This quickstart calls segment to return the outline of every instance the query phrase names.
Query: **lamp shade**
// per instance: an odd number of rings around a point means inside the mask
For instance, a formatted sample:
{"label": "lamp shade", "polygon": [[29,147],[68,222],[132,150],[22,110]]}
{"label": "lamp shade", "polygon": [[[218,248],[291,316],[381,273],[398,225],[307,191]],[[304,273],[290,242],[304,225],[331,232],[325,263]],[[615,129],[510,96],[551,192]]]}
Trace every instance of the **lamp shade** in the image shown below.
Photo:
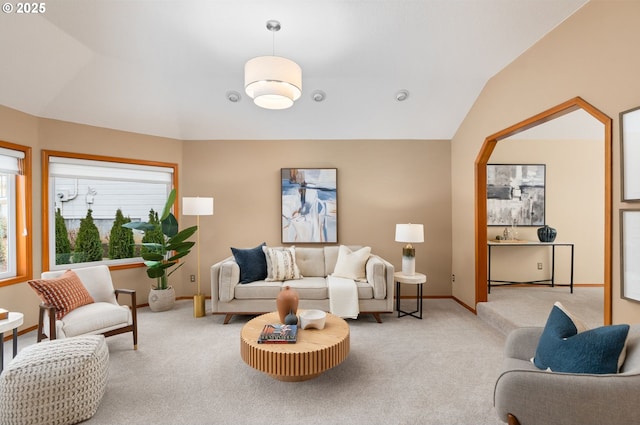
{"label": "lamp shade", "polygon": [[260,56],[249,60],[245,65],[245,90],[248,96],[254,99],[254,103],[259,106],[268,109],[285,109],[291,107],[295,101],[302,95],[302,72],[300,66],[292,60],[283,57],[275,56]]}
{"label": "lamp shade", "polygon": [[214,211],[214,198],[210,197],[183,197],[183,215],[194,215],[198,216],[209,215],[213,215]]}
{"label": "lamp shade", "polygon": [[424,242],[424,228],[423,224],[412,224],[396,224],[395,241],[399,242],[410,243],[420,243]]}

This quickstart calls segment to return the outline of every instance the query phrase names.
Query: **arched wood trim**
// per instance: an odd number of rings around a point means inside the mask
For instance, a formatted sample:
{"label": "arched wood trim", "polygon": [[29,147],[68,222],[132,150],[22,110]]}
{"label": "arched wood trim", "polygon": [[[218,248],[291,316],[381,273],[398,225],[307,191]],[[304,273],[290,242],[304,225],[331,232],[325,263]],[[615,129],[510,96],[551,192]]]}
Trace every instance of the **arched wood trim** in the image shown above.
{"label": "arched wood trim", "polygon": [[486,194],[486,165],[497,143],[502,140],[541,124],[580,109],[584,110],[604,125],[604,159],[605,163],[604,182],[604,245],[604,324],[611,324],[612,318],[612,119],[581,98],[576,97],[494,134],[486,138],[475,161],[475,259],[476,303],[488,301],[487,288],[487,233],[486,229],[487,217]]}

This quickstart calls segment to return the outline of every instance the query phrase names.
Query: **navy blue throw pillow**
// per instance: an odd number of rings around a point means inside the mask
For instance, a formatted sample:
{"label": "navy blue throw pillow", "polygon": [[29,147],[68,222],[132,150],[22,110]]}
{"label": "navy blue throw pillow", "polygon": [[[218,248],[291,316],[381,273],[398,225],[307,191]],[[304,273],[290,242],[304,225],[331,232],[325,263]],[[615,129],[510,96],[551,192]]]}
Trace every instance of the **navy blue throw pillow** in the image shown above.
{"label": "navy blue throw pillow", "polygon": [[629,325],[619,325],[605,326],[589,330],[578,332],[571,318],[558,306],[554,306],[549,316],[545,327],[538,344],[533,362],[540,369],[549,369],[554,372],[604,374],[613,374],[618,372],[620,360],[625,355],[626,341],[629,330]]}
{"label": "navy blue throw pillow", "polygon": [[230,248],[234,256],[236,262],[239,266],[240,270],[240,284],[248,283],[259,280],[264,280],[267,276],[267,267],[266,258],[262,248],[267,243],[263,243],[255,248],[247,249]]}

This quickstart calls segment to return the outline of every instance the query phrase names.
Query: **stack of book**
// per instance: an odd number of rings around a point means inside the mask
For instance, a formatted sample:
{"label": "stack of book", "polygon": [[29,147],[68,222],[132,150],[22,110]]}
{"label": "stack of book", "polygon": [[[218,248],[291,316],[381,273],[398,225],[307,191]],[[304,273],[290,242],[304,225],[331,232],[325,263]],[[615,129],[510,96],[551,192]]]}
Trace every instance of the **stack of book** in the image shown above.
{"label": "stack of book", "polygon": [[270,324],[264,325],[264,327],[259,337],[257,342],[266,344],[273,343],[295,343],[297,338],[297,325]]}
{"label": "stack of book", "polygon": [[3,320],[8,319],[8,310],[1,308],[0,309],[0,320]]}

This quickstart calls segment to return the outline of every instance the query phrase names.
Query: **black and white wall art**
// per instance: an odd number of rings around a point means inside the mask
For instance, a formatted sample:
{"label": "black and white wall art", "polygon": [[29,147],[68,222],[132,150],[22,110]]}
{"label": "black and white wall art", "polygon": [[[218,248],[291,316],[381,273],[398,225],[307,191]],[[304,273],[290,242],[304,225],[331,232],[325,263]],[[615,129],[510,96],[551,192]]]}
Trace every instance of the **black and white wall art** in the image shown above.
{"label": "black and white wall art", "polygon": [[487,226],[540,226],[545,224],[545,191],[546,169],[545,164],[487,164]]}

